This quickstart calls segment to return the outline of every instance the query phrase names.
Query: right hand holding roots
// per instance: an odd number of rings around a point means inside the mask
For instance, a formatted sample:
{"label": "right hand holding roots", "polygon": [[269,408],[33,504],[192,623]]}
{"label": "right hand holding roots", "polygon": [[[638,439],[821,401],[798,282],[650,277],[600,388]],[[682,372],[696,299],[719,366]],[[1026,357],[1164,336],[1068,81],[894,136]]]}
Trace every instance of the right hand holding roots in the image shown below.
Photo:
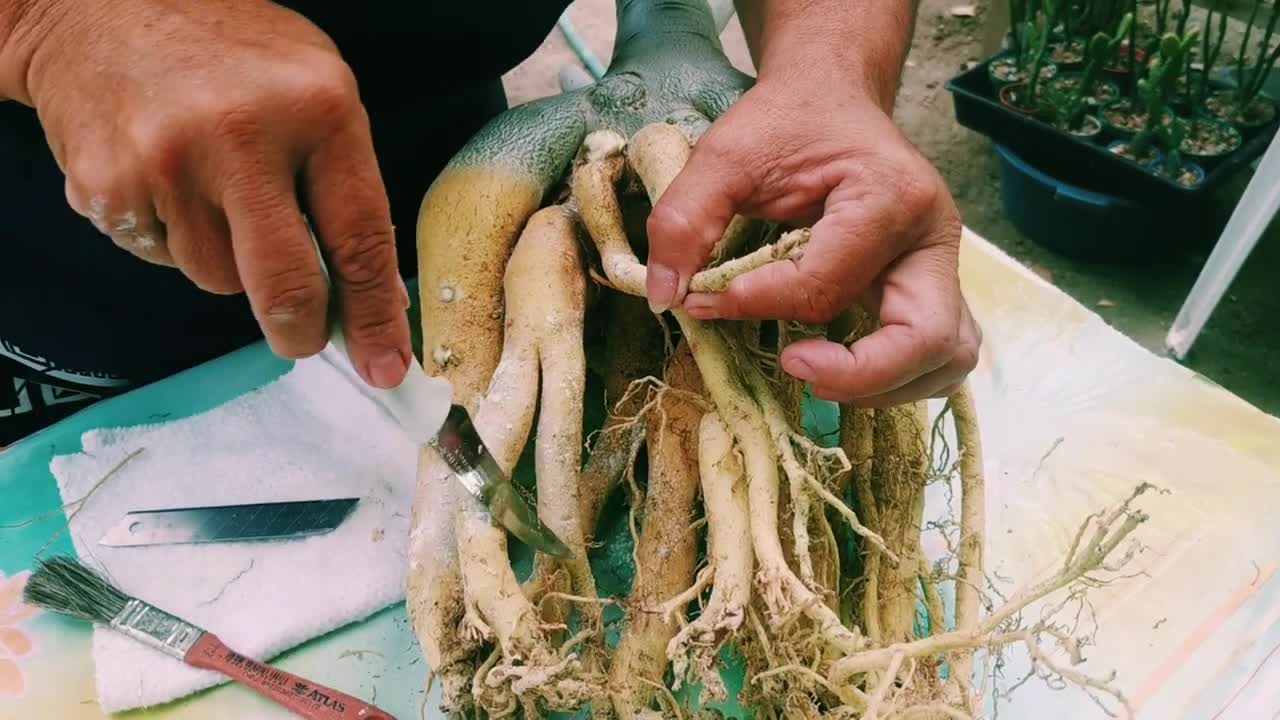
{"label": "right hand holding roots", "polygon": [[355,79],[328,36],[303,17],[266,0],[226,0],[191,3],[186,0],[47,0],[40,12],[29,13],[30,63],[23,100],[36,108],[57,161],[66,175],[67,202],[122,248],[149,262],[174,266],[207,292],[245,293],[273,351],[294,359],[317,353],[327,345],[329,290],[302,212],[305,207],[329,267],[353,364],[366,381],[383,387],[398,384],[406,371],[410,352],[406,289],[398,274],[390,212]]}

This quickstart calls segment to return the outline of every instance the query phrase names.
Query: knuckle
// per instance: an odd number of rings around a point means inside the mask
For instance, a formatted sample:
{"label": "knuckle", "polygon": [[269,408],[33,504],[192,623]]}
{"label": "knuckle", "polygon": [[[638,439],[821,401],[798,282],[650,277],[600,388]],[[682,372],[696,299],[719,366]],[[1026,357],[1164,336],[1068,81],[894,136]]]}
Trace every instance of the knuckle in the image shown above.
{"label": "knuckle", "polygon": [[179,174],[185,145],[183,134],[176,123],[168,122],[142,121],[131,123],[128,131],[132,142],[141,159],[141,164],[148,177],[172,183]]}
{"label": "knuckle", "polygon": [[981,328],[977,323],[971,322],[968,335],[961,334],[961,339],[956,348],[952,364],[961,372],[966,375],[975,370],[980,360],[981,348],[983,340],[983,333]]}
{"label": "knuckle", "polygon": [[925,363],[933,367],[940,367],[953,361],[958,349],[959,341],[958,328],[952,327],[938,321],[922,328],[919,332],[914,334],[917,355]]}
{"label": "knuckle", "polygon": [[666,239],[675,236],[680,236],[682,240],[693,227],[684,209],[674,202],[667,200],[655,204],[646,221],[646,229],[651,241],[661,248]]}
{"label": "knuckle", "polygon": [[333,243],[331,251],[333,263],[341,281],[349,289],[359,292],[391,286],[389,282],[395,276],[396,262],[394,239],[390,229],[364,230],[349,234]]}
{"label": "knuckle", "polygon": [[386,341],[395,341],[402,320],[394,315],[386,315],[375,318],[353,318],[349,321],[351,329],[348,333],[354,341],[364,344],[392,344]]}
{"label": "knuckle", "polygon": [[967,375],[977,367],[979,359],[979,346],[975,343],[961,343],[955,350],[951,363],[952,367],[961,373]]}
{"label": "knuckle", "polygon": [[835,319],[845,308],[845,303],[841,302],[841,290],[824,278],[810,272],[805,274],[804,288],[797,310],[797,320],[808,323],[828,323]]}
{"label": "knuckle", "polygon": [[266,289],[262,294],[266,317],[274,324],[289,325],[308,320],[314,313],[324,313],[328,300],[328,292],[321,278],[293,270],[276,272],[267,278]]}
{"label": "knuckle", "polygon": [[905,215],[912,217],[917,217],[934,214],[937,209],[942,206],[946,193],[945,186],[936,178],[931,166],[920,172],[910,172],[902,178],[902,186],[897,196]]}
{"label": "knuckle", "polygon": [[248,149],[262,133],[262,123],[258,113],[248,104],[225,107],[215,112],[210,133],[211,137],[227,147],[234,149]]}
{"label": "knuckle", "polygon": [[358,90],[354,74],[346,63],[328,53],[323,53],[320,59],[307,65],[300,73],[304,79],[295,90],[295,100],[304,117],[312,118],[322,123],[345,124],[360,107]]}

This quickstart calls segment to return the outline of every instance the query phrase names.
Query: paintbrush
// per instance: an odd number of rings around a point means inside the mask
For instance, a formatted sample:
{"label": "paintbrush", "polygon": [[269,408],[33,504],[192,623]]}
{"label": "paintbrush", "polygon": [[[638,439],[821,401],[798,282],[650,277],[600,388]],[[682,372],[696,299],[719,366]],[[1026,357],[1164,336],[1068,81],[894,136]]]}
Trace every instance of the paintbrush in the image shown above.
{"label": "paintbrush", "polygon": [[390,714],[352,696],[314,683],[246,657],[229,648],[213,634],[138,599],[127,596],[99,574],[70,557],[56,556],[39,562],[26,584],[23,599],[28,604],[110,627],[193,667],[220,672],[270,700],[309,720],[395,720]]}

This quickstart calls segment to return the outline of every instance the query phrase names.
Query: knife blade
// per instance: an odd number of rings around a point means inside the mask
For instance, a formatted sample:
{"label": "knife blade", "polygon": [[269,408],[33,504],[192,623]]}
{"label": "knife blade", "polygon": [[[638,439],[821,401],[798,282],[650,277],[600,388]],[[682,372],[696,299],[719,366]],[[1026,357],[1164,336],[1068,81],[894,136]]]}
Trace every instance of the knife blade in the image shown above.
{"label": "knife blade", "polygon": [[102,546],[123,547],[292,539],[329,533],[341,525],[359,502],[358,497],[333,499],[269,502],[214,506],[170,508],[131,511],[127,513],[103,535],[99,542]]}
{"label": "knife blade", "polygon": [[[569,559],[573,552],[539,518],[533,508],[515,486],[490,453],[465,408],[452,402],[452,385],[443,377],[427,375],[415,357],[411,355],[408,371],[400,385],[386,390],[370,386],[365,389],[388,411],[415,442],[431,446],[439,452],[452,472],[452,477],[472,497],[482,504],[507,531],[535,549],[558,558]],[[344,336],[336,322],[331,328],[330,342],[349,359]]]}
{"label": "knife blade", "polygon": [[[391,390],[361,384],[388,411],[415,442],[431,446],[441,453],[452,472],[453,478],[469,495],[482,504],[507,531],[535,549],[566,560],[573,552],[543,523],[488,450],[464,407],[452,402],[453,389],[446,378],[428,375],[411,352],[408,370],[402,383]],[[330,342],[350,362],[350,357],[339,319],[335,313],[330,322]],[[323,252],[308,219],[304,216],[325,277],[333,282]]]}

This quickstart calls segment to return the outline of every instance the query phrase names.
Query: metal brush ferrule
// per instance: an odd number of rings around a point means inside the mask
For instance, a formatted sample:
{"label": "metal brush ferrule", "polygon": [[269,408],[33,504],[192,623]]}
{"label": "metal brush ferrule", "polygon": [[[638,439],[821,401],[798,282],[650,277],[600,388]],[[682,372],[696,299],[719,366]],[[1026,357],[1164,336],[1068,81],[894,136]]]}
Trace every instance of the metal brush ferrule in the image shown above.
{"label": "metal brush ferrule", "polygon": [[182,660],[204,631],[185,621],[137,599],[129,599],[124,608],[110,621],[110,626],[120,632],[166,654]]}

